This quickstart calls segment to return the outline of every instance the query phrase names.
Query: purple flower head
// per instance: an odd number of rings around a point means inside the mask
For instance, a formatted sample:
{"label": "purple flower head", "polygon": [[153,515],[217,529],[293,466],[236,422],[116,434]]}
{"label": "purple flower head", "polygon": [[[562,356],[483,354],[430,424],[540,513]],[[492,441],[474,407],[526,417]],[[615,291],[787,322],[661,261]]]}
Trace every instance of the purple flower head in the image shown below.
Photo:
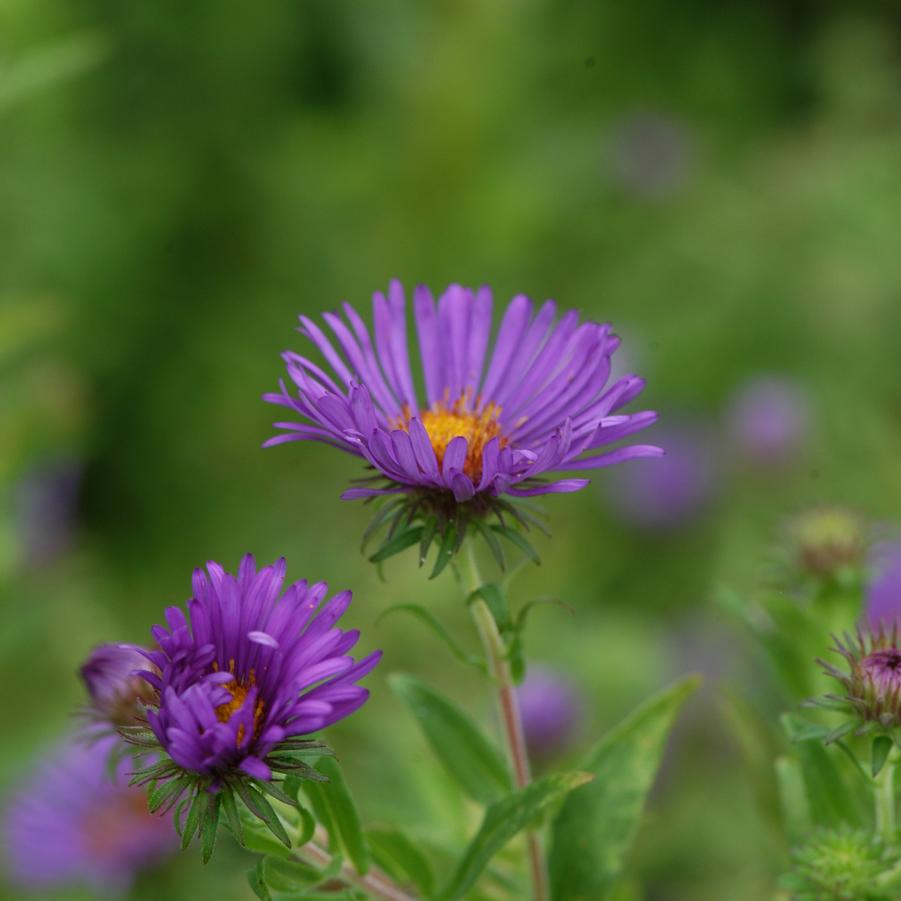
{"label": "purple flower head", "polygon": [[874,573],[867,590],[866,601],[866,614],[869,624],[875,629],[882,625],[889,629],[895,624],[901,625],[901,543],[894,542],[880,548],[875,556]]}
{"label": "purple flower head", "polygon": [[837,640],[833,650],[846,660],[849,672],[845,672],[822,660],[818,661],[825,672],[839,682],[843,689],[843,696],[826,695],[827,702],[841,701],[846,703],[851,718],[848,729],[854,728],[850,724],[856,721],[858,735],[872,730],[891,731],[901,726],[901,653],[897,623],[888,628],[879,627],[875,630],[858,629],[855,636],[846,634],[841,642]]}
{"label": "purple flower head", "polygon": [[727,426],[731,441],[737,453],[753,464],[765,468],[783,465],[797,456],[807,438],[810,416],[808,401],[802,390],[791,381],[775,377],[759,377],[748,382],[739,389],[730,403]]}
{"label": "purple flower head", "polygon": [[322,316],[332,335],[303,315],[300,330],[326,361],[327,367],[291,351],[283,354],[294,391],[282,381],[280,392],[265,395],[265,400],[287,408],[301,420],[274,423],[285,432],[265,442],[267,446],[295,440],[318,440],[362,458],[376,471],[375,484],[344,491],[345,500],[392,494],[407,495],[413,508],[435,514],[443,523],[498,509],[503,495],[522,497],[579,490],[589,483],[585,478],[558,478],[558,473],[600,468],[631,459],[663,454],[656,446],[608,447],[653,423],[654,412],[618,412],[641,392],[645,381],[629,374],[608,385],[612,356],[620,342],[607,325],[582,320],[574,310],[556,320],[557,305],[549,300],[536,311],[528,297],[517,295],[506,308],[492,346],[492,294],[486,286],[474,291],[454,284],[436,301],[424,285],[414,289],[413,307],[425,392],[416,390],[407,331],[406,299],[401,283],[392,281],[387,295],[374,294],[374,336],[350,304]]}
{"label": "purple flower head", "polygon": [[348,654],[359,638],[358,630],[344,631],[336,625],[352,600],[348,590],[323,603],[328,585],[296,582],[283,591],[285,560],[257,570],[253,556],[247,555],[234,577],[213,561],[193,575],[193,596],[187,603],[188,616],[179,606],[166,609],[167,627],[156,626],[151,630],[159,650],[143,652],[158,672],[143,672],[143,676],[158,694],[158,703],[146,712],[151,730],[172,762],[166,764],[169,775],[191,773],[199,784],[216,789],[250,777],[267,782],[276,772],[287,772],[293,769],[281,752],[298,746],[297,737],[308,736],[348,716],[367,700],[369,692],[357,684],[377,664],[382,652],[375,652],[357,662]]}
{"label": "purple flower head", "polygon": [[577,689],[570,681],[550,668],[533,666],[528,669],[526,679],[517,691],[523,729],[530,756],[537,760],[547,760],[566,750],[581,726],[584,716],[584,701]]}
{"label": "purple flower head", "polygon": [[698,518],[708,507],[714,498],[718,485],[718,465],[713,438],[708,428],[686,422],[669,426],[659,437],[667,450],[665,457],[645,461],[623,472],[618,480],[609,486],[609,499],[613,509],[621,519],[641,529],[664,531],[680,527]]}
{"label": "purple flower head", "polygon": [[67,743],[65,751],[44,763],[10,803],[4,820],[9,873],[17,884],[31,890],[45,890],[70,884],[86,884],[102,895],[124,892],[140,870],[154,866],[177,848],[177,839],[170,820],[150,815],[143,791],[128,786],[129,759],[121,759],[111,779],[108,756],[122,742],[114,735],[89,745],[76,739]]}
{"label": "purple flower head", "polygon": [[138,672],[149,668],[145,651],[126,646],[106,644],[96,647],[79,671],[88,691],[91,701],[91,710],[97,717],[117,725],[134,724],[141,719],[141,705],[153,702],[157,693]]}

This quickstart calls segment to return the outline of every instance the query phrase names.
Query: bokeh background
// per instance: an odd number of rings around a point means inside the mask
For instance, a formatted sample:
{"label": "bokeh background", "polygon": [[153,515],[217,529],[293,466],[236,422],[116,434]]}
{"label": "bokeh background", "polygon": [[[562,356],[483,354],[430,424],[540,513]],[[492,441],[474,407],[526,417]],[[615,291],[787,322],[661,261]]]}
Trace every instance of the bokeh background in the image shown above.
{"label": "bokeh background", "polygon": [[[412,619],[377,616],[395,602],[427,602],[474,649],[452,577],[430,583],[407,556],[389,562],[382,583],[358,549],[368,510],[337,498],[358,464],[321,446],[260,448],[279,412],[259,399],[281,376],[280,351],[301,346],[295,318],[351,300],[361,308],[389,281],[493,285],[497,304],[519,291],[613,322],[624,339],[621,368],[649,379],[643,405],[662,412],[654,437],[675,449],[663,476],[649,461],[599,473],[587,491],[548,501],[554,538],[535,538],[544,561],[514,582],[514,601],[557,597],[573,609],[537,609],[527,640],[528,656],[568,675],[588,699],[579,738],[583,749],[638,701],[683,672],[705,673],[707,686],[686,710],[628,865],[644,899],[766,899],[785,862],[779,823],[756,801],[723,708],[731,694],[753,695],[760,672],[716,597],[723,586],[748,591],[759,578],[786,517],[813,504],[838,501],[890,525],[901,503],[901,385],[897,366],[901,316],[901,25],[895,4],[779,2],[481,2],[137,3],[0,0],[0,680],[4,712],[0,788],[7,798],[41,755],[65,742],[82,691],[73,673],[93,645],[104,640],[143,641],[165,605],[188,597],[190,570],[212,557],[232,568],[247,550],[265,562],[285,554],[290,574],[354,588],[363,648],[387,651],[368,707],[330,735],[367,818],[404,821],[424,839],[472,827],[472,814],[444,781],[384,677],[396,669],[416,672],[492,718],[485,688]],[[135,884],[134,898],[251,897],[242,873],[249,860],[226,843],[211,867],[188,853]],[[786,422],[774,452],[747,423],[766,391]]]}

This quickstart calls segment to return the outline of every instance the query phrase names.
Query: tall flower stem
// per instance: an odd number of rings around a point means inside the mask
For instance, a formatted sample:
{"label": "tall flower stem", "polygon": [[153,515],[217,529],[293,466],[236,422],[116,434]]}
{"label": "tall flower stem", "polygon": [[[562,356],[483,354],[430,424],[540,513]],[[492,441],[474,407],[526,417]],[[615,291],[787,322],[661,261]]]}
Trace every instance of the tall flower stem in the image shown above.
{"label": "tall flower stem", "polygon": [[[372,868],[364,875],[360,874],[348,863],[344,863],[335,878],[340,881],[362,889],[371,896],[382,901],[417,901],[416,896],[409,894],[395,883],[384,873],[376,868]],[[317,830],[316,838],[302,846],[296,853],[297,859],[323,869],[332,863],[332,855],[320,844],[322,840]]]}
{"label": "tall flower stem", "polygon": [[[478,597],[468,603],[483,646],[497,693],[497,698],[509,760],[517,789],[525,788],[531,780],[529,763],[517,697],[505,645],[492,612],[482,598]],[[536,832],[530,831],[526,834],[534,901],[547,901],[549,894],[547,875],[540,838]],[[468,573],[467,596],[483,585],[471,542],[467,547],[466,557]]]}
{"label": "tall flower stem", "polygon": [[895,798],[894,789],[895,752],[894,748],[874,784],[876,828],[879,833],[887,843],[893,843],[895,839],[896,829]]}

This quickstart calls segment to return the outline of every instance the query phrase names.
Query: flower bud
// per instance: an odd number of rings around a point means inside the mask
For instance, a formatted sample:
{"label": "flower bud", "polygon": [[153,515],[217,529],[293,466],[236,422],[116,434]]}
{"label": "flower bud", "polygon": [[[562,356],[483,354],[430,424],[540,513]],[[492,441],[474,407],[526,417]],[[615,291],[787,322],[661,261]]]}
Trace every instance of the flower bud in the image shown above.
{"label": "flower bud", "polygon": [[863,521],[851,511],[836,507],[824,507],[811,510],[797,517],[790,526],[791,537],[795,551],[797,564],[806,574],[823,579],[839,579],[863,565],[866,551],[866,532]]}
{"label": "flower bud", "polygon": [[140,718],[140,706],[155,700],[155,692],[144,678],[135,674],[139,671],[156,671],[154,667],[141,652],[134,648],[120,645],[104,644],[96,647],[81,668],[80,673],[91,699],[91,708],[100,718],[119,726],[132,725]]}

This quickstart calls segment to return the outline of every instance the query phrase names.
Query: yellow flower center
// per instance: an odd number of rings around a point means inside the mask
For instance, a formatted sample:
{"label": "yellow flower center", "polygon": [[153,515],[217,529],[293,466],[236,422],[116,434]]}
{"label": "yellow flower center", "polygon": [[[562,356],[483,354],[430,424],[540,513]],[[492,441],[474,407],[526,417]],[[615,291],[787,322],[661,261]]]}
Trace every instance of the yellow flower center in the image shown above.
{"label": "yellow flower center", "polygon": [[[420,419],[428,435],[438,463],[441,468],[447,447],[455,437],[464,437],[467,442],[467,451],[462,470],[477,486],[481,478],[483,452],[487,442],[499,436],[501,448],[509,441],[503,436],[499,418],[502,408],[493,402],[481,407],[480,398],[476,398],[475,404],[471,404],[471,392],[465,392],[451,405],[446,400],[435,403],[432,408],[420,413]],[[412,412],[405,407],[402,416],[393,425],[406,431]]]}
{"label": "yellow flower center", "polygon": [[[222,686],[232,695],[231,700],[219,705],[214,709],[220,722],[227,723],[236,712],[242,708],[249,692],[255,685],[255,675],[252,669],[246,682],[233,679]],[[265,706],[262,698],[258,698],[254,710],[254,738],[258,737],[261,730]],[[242,744],[246,733],[243,723],[238,729],[236,740],[238,747]],[[229,660],[229,672],[234,674],[235,664],[234,660]],[[214,672],[219,670],[218,663],[214,662],[213,666]]]}

